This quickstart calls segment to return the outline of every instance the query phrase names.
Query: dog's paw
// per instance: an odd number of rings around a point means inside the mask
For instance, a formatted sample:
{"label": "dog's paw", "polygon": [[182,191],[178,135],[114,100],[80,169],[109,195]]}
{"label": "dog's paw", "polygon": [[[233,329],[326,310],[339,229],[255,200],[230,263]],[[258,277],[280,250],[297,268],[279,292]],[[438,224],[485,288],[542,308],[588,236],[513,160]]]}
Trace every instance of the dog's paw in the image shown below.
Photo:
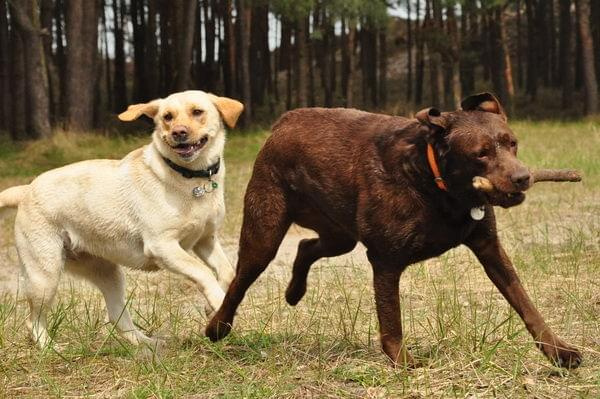
{"label": "dog's paw", "polygon": [[213,342],[215,342],[222,339],[228,335],[231,330],[232,326],[230,322],[226,322],[218,320],[215,316],[209,323],[206,328],[205,335]]}
{"label": "dog's paw", "polygon": [[286,300],[289,305],[294,306],[302,299],[306,292],[306,284],[293,284],[291,281],[286,291],[285,296]]}
{"label": "dog's paw", "polygon": [[580,352],[573,347],[562,342],[560,342],[554,345],[549,345],[545,344],[542,346],[542,350],[547,357],[558,367],[569,369],[575,369],[581,365],[583,358]]}
{"label": "dog's paw", "polygon": [[573,369],[577,368],[581,365],[583,358],[581,354],[576,348],[568,347],[558,349],[556,356],[552,360],[556,366],[568,369]]}

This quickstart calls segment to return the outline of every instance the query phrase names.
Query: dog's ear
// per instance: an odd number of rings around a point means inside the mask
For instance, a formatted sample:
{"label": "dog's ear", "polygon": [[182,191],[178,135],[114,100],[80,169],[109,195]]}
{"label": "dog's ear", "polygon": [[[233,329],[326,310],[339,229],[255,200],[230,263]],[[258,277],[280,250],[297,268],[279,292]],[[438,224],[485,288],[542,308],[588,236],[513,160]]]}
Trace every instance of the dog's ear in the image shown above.
{"label": "dog's ear", "polygon": [[159,99],[146,103],[130,105],[127,110],[118,115],[118,118],[122,121],[126,121],[126,122],[135,120],[143,114],[151,118],[154,118],[158,111],[159,107],[160,99]]}
{"label": "dog's ear", "polygon": [[244,105],[240,102],[236,100],[225,97],[220,97],[209,93],[209,97],[218,110],[223,120],[228,127],[234,128],[240,115],[244,109]]}
{"label": "dog's ear", "polygon": [[422,123],[428,126],[437,128],[442,129],[447,129],[447,121],[439,110],[433,107],[427,108],[416,113],[415,117]]}
{"label": "dog's ear", "polygon": [[492,94],[487,92],[483,92],[485,93],[481,93],[467,97],[461,102],[461,106],[462,110],[467,111],[481,111],[495,113],[501,115],[505,120],[507,119],[506,114],[498,99]]}

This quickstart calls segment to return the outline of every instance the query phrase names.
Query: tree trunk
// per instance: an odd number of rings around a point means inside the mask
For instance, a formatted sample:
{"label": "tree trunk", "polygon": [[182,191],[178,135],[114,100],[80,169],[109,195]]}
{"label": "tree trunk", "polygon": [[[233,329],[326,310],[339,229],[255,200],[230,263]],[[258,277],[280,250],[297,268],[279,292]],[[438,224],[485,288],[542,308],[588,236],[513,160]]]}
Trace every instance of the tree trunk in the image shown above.
{"label": "tree trunk", "polygon": [[[215,84],[218,78],[218,72],[215,66],[215,46],[216,28],[215,7],[211,7],[208,0],[205,0],[203,8],[204,16],[206,57],[205,62],[203,86],[207,91],[211,92],[215,90]],[[212,4],[216,6],[215,1],[213,0]],[[201,28],[198,24],[197,29]]]}
{"label": "tree trunk", "polygon": [[516,34],[517,42],[516,46],[517,62],[517,84],[519,88],[523,88],[523,60],[522,25],[522,19],[521,0],[516,0],[516,20],[517,30]]}
{"label": "tree trunk", "polygon": [[527,94],[530,96],[532,101],[535,101],[537,95],[538,79],[538,70],[537,66],[538,62],[537,58],[537,42],[534,13],[534,0],[525,0],[526,4],[527,30],[527,47],[528,51],[527,58]]}
{"label": "tree trunk", "polygon": [[575,0],[577,16],[578,14],[579,34],[581,39],[584,89],[585,98],[584,105],[584,111],[585,115],[591,115],[598,112],[598,84],[595,71],[593,43],[590,27],[590,6],[588,0]]}
{"label": "tree trunk", "polygon": [[237,3],[238,27],[241,39],[240,48],[240,61],[241,73],[240,78],[242,91],[241,96],[245,109],[242,122],[244,126],[248,126],[252,120],[253,110],[251,94],[250,77],[249,57],[252,11],[249,0],[238,0]]}
{"label": "tree trunk", "polygon": [[58,99],[56,119],[63,122],[66,117],[66,110],[67,106],[66,97],[66,64],[65,37],[64,32],[66,8],[63,0],[55,0],[54,16],[56,31],[56,53],[55,62],[57,70],[58,84]]}
{"label": "tree trunk", "polygon": [[[146,90],[146,83],[147,79],[146,74],[146,58],[145,29],[144,0],[131,0],[130,5],[131,22],[133,26],[133,38],[134,60],[133,83],[133,98],[135,102],[143,102],[149,99]],[[124,13],[125,9],[122,7],[120,12]]]}
{"label": "tree trunk", "polygon": [[[407,16],[406,20],[407,38],[407,76],[406,97],[406,101],[411,101],[413,96],[412,93],[413,83],[413,36],[411,7],[411,0],[407,0]],[[418,13],[417,16],[418,19]]]}
{"label": "tree trunk", "polygon": [[504,25],[504,6],[496,6],[490,12],[489,18],[490,22],[490,35],[491,41],[490,46],[493,57],[491,64],[491,77],[494,89],[507,112],[511,114],[512,108],[512,96],[514,93],[510,60],[506,46],[505,30]]}
{"label": "tree trunk", "polygon": [[297,96],[296,101],[298,107],[306,107],[308,104],[308,76],[309,72],[307,48],[307,42],[306,21],[308,17],[299,18],[296,25],[295,37],[295,41],[297,44],[296,48],[297,78]]}
{"label": "tree trunk", "polygon": [[268,46],[268,35],[269,31],[268,22],[268,4],[262,4],[252,7],[252,15],[250,43],[250,56],[253,62],[249,63],[250,68],[251,84],[251,97],[254,105],[263,105],[264,101],[265,91],[267,87],[270,75],[270,54]]}
{"label": "tree trunk", "polygon": [[536,27],[538,31],[537,36],[538,41],[536,42],[538,59],[537,60],[539,66],[538,70],[543,82],[543,85],[547,87],[550,85],[550,61],[551,63],[550,54],[549,36],[548,21],[548,11],[547,11],[549,0],[538,0],[536,8]]}
{"label": "tree trunk", "polygon": [[[114,68],[113,89],[114,103],[113,112],[119,113],[126,109],[128,103],[127,99],[126,82],[125,58],[124,43],[124,35],[123,28],[124,24],[125,4],[124,0],[112,0],[113,14],[114,38]],[[136,59],[136,64],[143,61],[139,55]]]}
{"label": "tree trunk", "polygon": [[67,128],[80,131],[93,128],[94,112],[94,95],[96,76],[98,20],[98,2],[94,0],[83,0],[67,2],[66,30],[68,50],[66,56],[66,82]]}
{"label": "tree trunk", "polygon": [[11,121],[11,107],[10,70],[11,61],[10,52],[10,47],[9,28],[7,16],[7,9],[6,0],[0,0],[0,137],[6,132],[10,132],[12,128]]}
{"label": "tree trunk", "polygon": [[28,0],[24,2],[11,3],[11,17],[19,31],[24,44],[26,85],[28,109],[27,115],[29,119],[28,124],[32,138],[48,137],[52,133],[50,123],[49,85],[43,44],[39,9],[35,0]]}
{"label": "tree trunk", "polygon": [[387,102],[387,59],[388,55],[387,52],[386,33],[387,27],[383,27],[379,29],[379,49],[378,53],[379,57],[379,107],[385,107]]}
{"label": "tree trunk", "polygon": [[452,104],[453,109],[459,109],[462,98],[460,71],[460,38],[454,8],[454,4],[449,4],[447,8],[447,14],[448,34],[450,42],[450,57],[449,61],[451,64],[451,80]]}
{"label": "tree trunk", "polygon": [[574,68],[573,61],[574,54],[571,6],[571,0],[560,0],[559,8],[560,16],[559,27],[560,25],[559,44],[559,73],[560,83],[562,87],[562,104],[563,108],[571,107],[573,102],[574,80]]}
{"label": "tree trunk", "polygon": [[225,95],[231,97],[236,97],[237,91],[236,80],[235,76],[236,70],[235,34],[234,30],[234,26],[232,22],[232,4],[231,0],[224,0],[222,3],[222,13],[224,37],[224,42],[223,44],[225,48],[224,54],[225,56],[223,62],[224,66],[223,71],[223,76]]}
{"label": "tree trunk", "polygon": [[52,49],[53,47],[53,24],[54,0],[40,0],[40,18],[42,31],[49,33],[42,36],[44,51],[44,56],[46,65],[48,80],[49,92],[48,90],[50,121],[51,125],[56,121],[58,112],[58,101],[59,87],[57,71],[54,61]]}
{"label": "tree trunk", "polygon": [[197,4],[197,0],[187,0],[173,3],[178,5],[175,8],[175,26],[173,30],[176,34],[177,55],[175,59],[175,82],[174,91],[183,91],[191,88],[191,70],[193,45],[195,22],[195,13]]}
{"label": "tree trunk", "polygon": [[354,97],[353,93],[354,89],[354,51],[356,36],[356,22],[353,18],[348,21],[348,30],[346,47],[347,57],[347,65],[346,78],[345,103],[345,107],[350,107],[354,106]]}
{"label": "tree trunk", "polygon": [[173,91],[174,68],[173,61],[176,56],[176,40],[173,31],[177,27],[173,27],[174,19],[174,8],[169,1],[158,1],[156,5],[160,5],[159,13],[160,17],[160,71],[160,96],[165,96]]}
{"label": "tree trunk", "polygon": [[423,25],[419,26],[419,19],[418,19],[420,12],[420,0],[417,0],[416,5],[416,27],[417,25],[416,34],[416,45],[417,49],[416,54],[415,87],[415,104],[419,105],[423,103],[423,94],[424,72],[424,46],[423,31],[425,28],[425,22],[424,20]]}
{"label": "tree trunk", "polygon": [[548,29],[549,51],[549,72],[550,82],[553,86],[558,87],[558,77],[556,36],[555,9],[554,0],[548,2]]}
{"label": "tree trunk", "polygon": [[156,0],[148,0],[148,13],[145,34],[145,54],[146,72],[145,74],[147,78],[146,85],[146,93],[147,99],[153,99],[159,97],[160,89],[159,87],[160,73],[158,47],[156,31],[157,29],[156,19],[157,13],[157,7]]}
{"label": "tree trunk", "polygon": [[[597,23],[591,23],[591,26],[590,26],[593,39],[595,54],[595,67],[596,75],[600,74],[600,23],[596,22]],[[590,1],[590,21],[600,21],[600,1]],[[598,79],[599,87],[600,90],[600,79]]]}
{"label": "tree trunk", "polygon": [[23,41],[20,34],[14,26],[14,21],[11,25],[10,36],[11,51],[10,76],[10,102],[12,107],[11,112],[12,117],[11,124],[12,125],[11,136],[14,140],[24,140],[29,138],[27,134],[27,124],[26,111],[27,113],[26,92],[25,59]]}
{"label": "tree trunk", "polygon": [[103,56],[104,68],[104,79],[106,95],[106,108],[110,110],[114,110],[113,80],[111,75],[112,65],[111,53],[109,47],[109,41],[107,17],[106,14],[107,0],[101,0],[101,28],[102,26],[101,50]]}

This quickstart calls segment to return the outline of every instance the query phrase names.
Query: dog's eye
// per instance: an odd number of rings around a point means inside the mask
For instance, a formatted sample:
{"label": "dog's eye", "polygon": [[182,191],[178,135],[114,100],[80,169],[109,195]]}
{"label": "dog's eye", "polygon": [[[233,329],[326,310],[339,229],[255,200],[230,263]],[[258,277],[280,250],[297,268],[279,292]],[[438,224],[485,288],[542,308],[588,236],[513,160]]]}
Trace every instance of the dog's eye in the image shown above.
{"label": "dog's eye", "polygon": [[481,150],[477,153],[477,158],[481,159],[486,158],[489,154],[489,150],[486,148]]}
{"label": "dog's eye", "polygon": [[198,116],[202,115],[204,111],[200,109],[195,109],[192,111],[192,115],[194,116]]}
{"label": "dog's eye", "polygon": [[170,113],[166,113],[163,117],[164,120],[167,121],[167,122],[172,120],[173,118],[172,114]]}
{"label": "dog's eye", "polygon": [[513,141],[510,142],[511,149],[512,148],[518,147],[517,146],[517,142],[513,140]]}

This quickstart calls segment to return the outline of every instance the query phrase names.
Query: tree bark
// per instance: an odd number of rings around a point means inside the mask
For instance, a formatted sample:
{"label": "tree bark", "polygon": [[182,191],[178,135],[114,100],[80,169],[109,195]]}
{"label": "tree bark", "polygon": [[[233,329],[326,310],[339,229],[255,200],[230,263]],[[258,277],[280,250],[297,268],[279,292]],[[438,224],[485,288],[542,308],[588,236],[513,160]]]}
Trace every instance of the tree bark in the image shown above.
{"label": "tree bark", "polygon": [[424,72],[424,45],[423,32],[425,28],[425,20],[422,25],[419,25],[420,1],[421,0],[417,0],[416,5],[416,27],[417,25],[416,34],[416,59],[415,82],[415,104],[420,105],[423,101],[423,94]]}
{"label": "tree bark", "polygon": [[534,4],[535,0],[525,0],[526,6],[527,28],[527,93],[534,102],[537,96],[538,80],[538,70],[537,66],[538,62],[537,58],[537,38],[535,25]]}
{"label": "tree bark", "polygon": [[156,35],[157,27],[156,19],[157,15],[157,7],[156,0],[148,0],[148,12],[145,33],[145,57],[144,61],[146,64],[146,95],[147,99],[153,99],[159,97],[160,90],[159,85],[160,77],[159,56],[158,52],[157,33]]}
{"label": "tree bark", "polygon": [[459,33],[455,13],[453,2],[447,6],[447,14],[448,34],[450,42],[450,51],[451,75],[451,80],[452,104],[453,109],[459,109],[462,98],[460,70],[460,55],[461,53]]}
{"label": "tree bark", "polygon": [[240,78],[242,91],[241,96],[245,108],[242,121],[244,126],[248,126],[252,120],[253,110],[251,94],[250,75],[249,57],[252,11],[249,0],[237,0],[238,29],[239,29],[241,39],[239,56],[240,61],[241,73]]}
{"label": "tree bark", "polygon": [[176,32],[176,44],[178,47],[175,68],[175,82],[174,91],[183,91],[191,88],[191,70],[193,45],[195,22],[195,13],[197,5],[197,0],[187,0],[173,3],[178,5],[175,9],[176,20],[176,25],[173,31]]}
{"label": "tree bark", "polygon": [[[406,98],[407,101],[411,101],[413,96],[412,94],[413,82],[413,35],[411,7],[411,0],[407,0],[407,16],[406,20],[407,38],[407,75]],[[418,19],[418,13],[417,16]]]}
{"label": "tree bark", "polygon": [[346,78],[345,103],[345,107],[350,107],[354,106],[354,51],[356,36],[356,22],[353,18],[348,21],[348,30],[346,46],[347,58],[347,65]]}
{"label": "tree bark", "polygon": [[66,27],[66,33],[68,50],[66,56],[66,106],[67,128],[79,131],[93,128],[94,114],[94,94],[96,85],[98,18],[98,2],[94,0],[82,0],[67,2]]}
{"label": "tree bark", "polygon": [[29,138],[27,134],[26,101],[26,90],[25,61],[23,41],[20,34],[11,23],[10,37],[11,51],[10,75],[11,115],[12,116],[11,123],[12,127],[11,132],[11,137],[15,140],[24,140]]}
{"label": "tree bark", "polygon": [[297,96],[296,101],[298,107],[306,107],[308,104],[308,76],[309,72],[308,59],[307,42],[306,21],[308,17],[299,18],[296,24],[295,36],[295,40],[297,44],[296,48],[297,78]]}
{"label": "tree bark", "polygon": [[585,115],[590,115],[598,113],[598,84],[595,71],[593,43],[590,27],[590,5],[588,0],[575,0],[577,16],[578,14],[579,34],[581,39],[584,89],[585,98],[584,105],[584,111]]}
{"label": "tree bark", "polygon": [[378,75],[379,83],[379,107],[385,107],[387,102],[387,59],[388,55],[387,50],[387,37],[386,33],[387,27],[383,27],[379,29],[379,38],[378,36],[379,49],[378,53],[379,57],[379,71]]}
{"label": "tree bark", "polygon": [[[124,25],[125,4],[124,0],[112,0],[114,35],[114,62],[113,95],[114,103],[113,112],[118,113],[124,111],[127,107],[126,75],[125,64],[124,37],[123,25]],[[144,61],[141,55],[136,56],[136,64]],[[131,5],[133,9],[134,4]]]}
{"label": "tree bark", "polygon": [[43,44],[39,9],[35,0],[28,0],[24,2],[11,2],[11,16],[19,30],[24,45],[26,88],[28,110],[27,115],[29,119],[28,124],[33,138],[47,137],[51,135],[50,116],[49,87],[47,69]]}
{"label": "tree bark", "polygon": [[573,36],[572,18],[571,9],[571,0],[560,0],[559,7],[560,15],[559,28],[560,26],[559,41],[559,73],[560,83],[562,87],[562,104],[563,108],[567,108],[571,106],[573,101],[574,81],[574,70],[573,59],[574,55]]}
{"label": "tree bark", "polygon": [[10,50],[9,25],[7,17],[7,7],[6,0],[0,0],[0,136],[12,129],[11,118],[11,103],[10,74],[10,67],[11,63]]}
{"label": "tree bark", "polygon": [[67,90],[66,89],[66,61],[65,38],[65,34],[64,34],[66,7],[63,0],[55,0],[54,14],[54,18],[56,30],[56,50],[55,63],[57,71],[58,83],[58,100],[56,118],[56,120],[63,122],[66,117],[66,110],[67,106],[66,97]]}
{"label": "tree bark", "polygon": [[224,0],[222,3],[222,13],[224,37],[223,44],[225,48],[223,64],[223,76],[225,95],[231,97],[236,97],[237,92],[236,79],[236,59],[234,26],[232,22],[232,4],[231,0]]}

